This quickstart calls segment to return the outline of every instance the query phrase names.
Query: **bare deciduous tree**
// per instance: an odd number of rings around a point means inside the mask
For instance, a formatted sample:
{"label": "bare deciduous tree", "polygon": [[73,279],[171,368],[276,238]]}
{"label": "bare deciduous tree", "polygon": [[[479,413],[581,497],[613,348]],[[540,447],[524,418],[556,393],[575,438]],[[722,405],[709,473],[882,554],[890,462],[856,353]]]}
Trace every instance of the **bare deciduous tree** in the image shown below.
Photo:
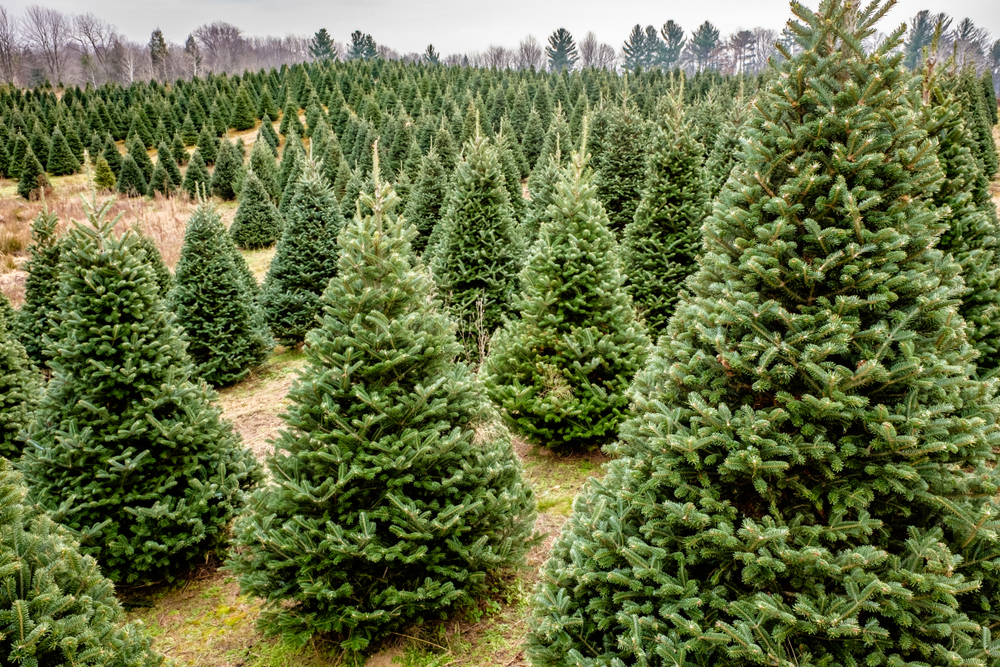
{"label": "bare deciduous tree", "polygon": [[490,45],[482,55],[480,66],[488,68],[494,68],[498,70],[509,69],[514,63],[514,55],[510,50],[505,47],[496,45]]}
{"label": "bare deciduous tree", "polygon": [[580,58],[580,66],[585,69],[588,68],[594,68],[600,45],[594,32],[590,31],[586,35],[578,44],[578,50]]}
{"label": "bare deciduous tree", "polygon": [[0,5],[0,82],[11,83],[17,82],[24,47],[16,19],[6,8]]}
{"label": "bare deciduous tree", "polygon": [[224,22],[218,21],[213,23],[200,26],[192,33],[201,48],[207,67],[215,71],[230,73],[242,70],[244,52],[247,45],[240,28]]}
{"label": "bare deciduous tree", "polygon": [[80,54],[82,75],[94,86],[116,78],[117,73],[113,57],[117,43],[122,39],[115,26],[90,13],[84,13],[73,18],[73,39]]}
{"label": "bare deciduous tree", "polygon": [[30,5],[26,10],[22,19],[23,31],[28,45],[40,58],[47,76],[54,85],[61,82],[69,59],[72,34],[72,25],[70,17],[57,10],[36,5]]}
{"label": "bare deciduous tree", "polygon": [[526,70],[532,67],[540,70],[543,66],[543,51],[541,46],[537,40],[533,35],[529,35],[520,42],[515,58],[516,66],[518,70]]}

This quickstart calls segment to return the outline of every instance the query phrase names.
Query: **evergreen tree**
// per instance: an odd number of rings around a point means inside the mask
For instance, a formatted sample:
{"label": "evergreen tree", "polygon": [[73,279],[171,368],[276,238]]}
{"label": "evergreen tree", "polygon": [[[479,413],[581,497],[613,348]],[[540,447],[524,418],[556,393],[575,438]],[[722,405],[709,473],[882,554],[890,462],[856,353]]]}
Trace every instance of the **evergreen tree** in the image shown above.
{"label": "evergreen tree", "polygon": [[705,70],[709,62],[711,55],[719,45],[719,30],[709,21],[705,21],[698,29],[693,32],[688,47],[695,62],[698,73]]}
{"label": "evergreen tree", "polygon": [[539,157],[541,153],[541,148],[545,138],[545,130],[539,113],[533,108],[529,115],[524,135],[522,139],[522,152],[530,168],[533,169],[537,166]]}
{"label": "evergreen tree", "polygon": [[438,247],[430,248],[433,272],[442,293],[448,298],[452,315],[459,325],[459,336],[471,358],[479,361],[483,343],[500,324],[503,316],[509,313],[523,259],[523,241],[516,223],[504,183],[501,165],[496,149],[482,135],[478,135],[464,147],[463,156],[451,178],[449,195]]}
{"label": "evergreen tree", "polygon": [[537,166],[529,178],[529,190],[531,198],[524,225],[524,233],[527,243],[533,243],[544,220],[548,217],[549,207],[553,202],[557,185],[562,172],[561,148],[548,158],[545,164]]}
{"label": "evergreen tree", "polygon": [[634,218],[646,174],[647,149],[648,141],[645,123],[634,104],[624,103],[620,105],[613,105],[604,111],[603,132],[597,138],[599,145],[595,151],[594,163],[598,196],[608,215],[612,230],[619,235]]}
{"label": "evergreen tree", "polygon": [[378,57],[378,47],[372,36],[355,30],[351,35],[351,43],[348,47],[347,59],[351,61],[358,60],[366,61],[373,60]]}
{"label": "evergreen tree", "polygon": [[748,107],[741,94],[734,102],[727,118],[722,126],[705,164],[705,176],[710,200],[714,199],[724,186],[737,162],[742,128],[747,119]]}
{"label": "evergreen tree", "polygon": [[127,197],[142,196],[149,192],[149,187],[145,177],[140,168],[136,163],[131,154],[124,156],[122,169],[117,181],[117,191]]}
{"label": "evergreen tree", "polygon": [[109,191],[114,189],[117,183],[117,179],[113,171],[102,154],[97,160],[94,173],[94,184],[97,189],[104,191]]}
{"label": "evergreen tree", "polygon": [[661,102],[657,111],[658,124],[650,142],[650,158],[641,198],[632,222],[625,227],[622,248],[623,265],[628,278],[629,290],[650,331],[656,335],[664,332],[686,279],[696,268],[696,255],[700,245],[700,227],[710,208],[702,160],[704,149],[694,138],[683,108],[683,91],[678,91]]}
{"label": "evergreen tree", "polygon": [[213,165],[218,157],[219,143],[217,136],[212,132],[207,124],[202,127],[202,129],[198,136],[197,147],[197,151],[201,153],[202,159],[206,165]]}
{"label": "evergreen tree", "polygon": [[43,190],[49,188],[50,184],[41,163],[29,145],[26,151],[18,173],[19,180],[17,188],[18,194],[26,200],[30,200],[39,198]]}
{"label": "evergreen tree", "polygon": [[514,305],[521,317],[508,323],[493,337],[490,353],[483,366],[484,384],[503,415],[515,429],[531,440],[557,451],[591,449],[613,438],[619,423],[628,412],[627,388],[648,354],[649,341],[624,288],[625,277],[620,269],[617,244],[608,228],[607,217],[597,199],[592,176],[582,156],[576,153],[557,184],[550,215],[542,225],[521,278],[525,289]]}
{"label": "evergreen tree", "polygon": [[449,173],[453,171],[459,159],[458,151],[455,146],[454,140],[449,130],[443,124],[435,135],[433,147],[437,154],[443,168]]}
{"label": "evergreen tree", "polygon": [[310,160],[306,164],[296,183],[283,230],[261,291],[261,301],[267,323],[279,343],[288,346],[298,345],[304,341],[307,333],[316,326],[322,294],[337,270],[337,237],[343,225],[341,211],[329,185],[320,172],[318,166]]}
{"label": "evergreen tree", "polygon": [[189,158],[185,145],[179,134],[175,134],[170,145],[170,150],[172,155],[178,166],[186,164]]}
{"label": "evergreen tree", "polygon": [[243,176],[243,161],[236,147],[227,140],[222,140],[219,155],[211,180],[211,188],[212,194],[226,200],[233,200],[237,198],[237,187]]}
{"label": "evergreen tree", "polygon": [[209,173],[201,154],[201,149],[197,148],[191,158],[187,168],[182,186],[183,190],[187,192],[188,196],[193,199],[197,198],[199,192],[203,195],[207,194],[210,182],[210,178]]}
{"label": "evergreen tree", "polygon": [[559,72],[566,70],[572,70],[578,59],[576,44],[570,32],[563,28],[559,28],[550,35],[545,52],[550,71]]}
{"label": "evergreen tree", "polygon": [[[154,165],[148,154],[145,145],[138,138],[133,136],[126,143],[126,158],[131,156],[141,171],[144,179],[147,183],[152,177]],[[121,173],[117,177],[122,178]]]}
{"label": "evergreen tree", "polygon": [[115,597],[114,585],[102,573],[93,557],[82,555],[78,543],[64,527],[59,525],[27,499],[28,492],[23,479],[7,461],[0,460],[0,560],[7,570],[0,598],[0,616],[4,623],[4,632],[0,637],[0,654],[9,665],[86,665],[96,667],[158,667],[164,664],[163,656],[151,649],[151,639],[140,623],[128,623],[124,611]]}
{"label": "evergreen tree", "polygon": [[231,240],[217,212],[205,203],[201,203],[189,220],[168,303],[188,341],[188,353],[195,366],[195,373],[209,384],[218,387],[231,385],[243,379],[253,369],[266,360],[273,346],[269,335],[265,336],[258,325],[262,317],[254,294],[249,292],[232,258]]}
{"label": "evergreen tree", "polygon": [[171,183],[174,188],[179,188],[183,182],[183,177],[176,161],[166,141],[160,141],[157,152],[157,165],[162,167],[169,177]]}
{"label": "evergreen tree", "polygon": [[51,143],[51,148],[49,152],[46,168],[47,172],[55,176],[62,176],[72,174],[76,172],[80,169],[80,164],[73,152],[66,138],[57,126],[52,134]]}
{"label": "evergreen tree", "polygon": [[705,225],[703,258],[656,352],[633,386],[635,416],[622,425],[616,457],[601,482],[588,482],[542,573],[528,646],[533,665],[629,664],[772,665],[946,664],[954,660],[990,662],[994,644],[989,629],[998,620],[997,478],[992,468],[997,441],[995,385],[970,378],[975,352],[966,340],[967,326],[955,309],[964,287],[957,262],[933,246],[944,227],[925,198],[942,180],[932,144],[917,125],[896,30],[869,54],[862,50],[890,5],[823,0],[816,12],[796,4],[790,30],[801,53],[787,58],[754,99],[742,160]]}
{"label": "evergreen tree", "polygon": [[287,137],[293,130],[297,136],[301,137],[305,130],[299,118],[299,108],[290,98],[285,106],[279,126],[279,134]]}
{"label": "evergreen tree", "polygon": [[349,222],[342,233],[337,274],[324,295],[322,322],[308,337],[308,361],[289,395],[292,402],[268,465],[275,483],[254,496],[253,510],[236,524],[239,548],[228,565],[238,575],[243,594],[264,597],[263,630],[303,642],[316,632],[339,641],[344,649],[360,651],[395,630],[427,618],[440,617],[484,591],[486,572],[521,563],[530,544],[535,504],[505,430],[491,426],[489,408],[469,368],[454,360],[461,348],[454,340],[453,326],[433,297],[433,282],[422,264],[413,264],[410,242],[416,231],[395,215],[396,198],[390,187],[381,183],[375,156],[374,196],[363,195],[365,214]]}
{"label": "evergreen tree", "polygon": [[447,192],[447,176],[437,156],[436,151],[433,150],[421,159],[419,174],[407,202],[404,217],[419,233],[410,243],[416,253],[422,254],[426,248],[431,234],[441,219]]}
{"label": "evergreen tree", "polygon": [[281,233],[283,222],[277,209],[271,201],[263,185],[251,169],[244,179],[234,220],[229,230],[230,235],[237,246],[244,249],[258,249],[275,244]]}
{"label": "evergreen tree", "polygon": [[17,319],[12,327],[31,360],[44,370],[51,355],[45,349],[43,337],[55,327],[58,320],[58,308],[56,301],[59,284],[59,266],[62,248],[57,235],[58,217],[46,209],[38,214],[32,223],[31,234],[32,243],[29,247],[30,258],[25,266],[26,273],[24,302],[17,314]]}
{"label": "evergreen tree", "polygon": [[274,155],[267,146],[266,142],[255,142],[250,152],[249,169],[253,171],[264,187],[271,200],[277,201],[281,193],[278,187],[277,174],[277,166]]}
{"label": "evergreen tree", "polygon": [[273,154],[277,157],[277,150],[280,140],[274,129],[271,119],[268,115],[264,115],[262,121],[259,132],[259,136],[262,137],[271,149]]}
{"label": "evergreen tree", "polygon": [[256,117],[254,108],[245,86],[241,86],[237,94],[229,120],[228,127],[232,128],[238,131],[244,131],[253,129],[256,124]]}
{"label": "evergreen tree", "polygon": [[117,178],[121,171],[123,158],[111,136],[109,134],[105,140],[105,146],[102,155],[108,163]]}
{"label": "evergreen tree", "polygon": [[161,298],[166,298],[173,286],[173,277],[165,263],[155,240],[145,233],[141,231],[137,231],[137,244],[140,249],[145,252],[145,260],[149,265],[153,271],[154,281],[158,289]]}
{"label": "evergreen tree", "polygon": [[[21,453],[21,444],[20,433],[26,427],[38,398],[40,387],[39,379],[23,347],[18,340],[13,329],[14,323],[2,309],[0,313],[0,456],[13,460],[19,458]],[[9,303],[4,295],[0,294],[0,300],[9,310]]]}
{"label": "evergreen tree", "polygon": [[683,28],[678,24],[672,20],[668,20],[661,29],[660,34],[663,40],[663,49],[660,56],[660,67],[667,71],[673,70],[677,65],[681,57],[686,41]]}
{"label": "evergreen tree", "polygon": [[154,169],[152,176],[148,185],[148,194],[153,197],[157,192],[164,196],[170,196],[174,189],[174,185],[162,164],[158,162]]}
{"label": "evergreen tree", "polygon": [[111,201],[96,209],[96,203],[87,209],[88,223],[77,223],[70,231],[62,256],[59,294],[60,320],[51,337],[53,375],[30,424],[21,465],[34,501],[82,538],[82,551],[95,556],[110,579],[117,582],[148,581],[174,575],[200,559],[223,540],[228,523],[242,506],[244,494],[258,478],[258,464],[214,404],[215,394],[190,380],[193,369],[182,338],[159,296],[152,270],[139,248],[136,235],[129,230],[118,239],[113,231],[117,220],[104,220]]}
{"label": "evergreen tree", "polygon": [[180,136],[185,146],[195,146],[199,137],[198,131],[189,113],[184,119],[180,131]]}
{"label": "evergreen tree", "polygon": [[319,61],[334,61],[338,57],[335,43],[325,28],[321,28],[318,32],[315,33],[310,43],[309,50],[312,57]]}

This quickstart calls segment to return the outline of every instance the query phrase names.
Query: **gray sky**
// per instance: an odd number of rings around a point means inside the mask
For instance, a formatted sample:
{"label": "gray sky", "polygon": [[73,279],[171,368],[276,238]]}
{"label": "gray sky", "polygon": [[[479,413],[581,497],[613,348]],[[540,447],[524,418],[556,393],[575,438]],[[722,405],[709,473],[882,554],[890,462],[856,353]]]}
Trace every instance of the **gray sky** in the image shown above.
{"label": "gray sky", "polygon": [[[514,47],[525,35],[533,34],[542,42],[556,28],[565,27],[579,39],[590,29],[602,40],[619,49],[634,24],[661,26],[668,18],[677,21],[689,32],[705,20],[711,20],[725,35],[741,28],[768,27],[780,30],[791,15],[786,0],[707,0],[673,3],[651,0],[565,0],[559,3],[542,0],[504,0],[500,2],[471,2],[467,0],[281,0],[75,0],[0,0],[6,7],[20,13],[26,5],[39,4],[74,13],[91,12],[112,23],[131,38],[145,43],[154,27],[161,27],[169,41],[182,42],[195,27],[218,20],[233,23],[249,35],[311,34],[325,26],[337,42],[345,42],[355,28],[372,34],[376,41],[402,52],[421,52],[431,42],[441,54],[473,52],[494,44]],[[1000,39],[1000,0],[900,0],[880,26],[885,33],[920,10],[943,11],[959,19],[969,17]],[[819,0],[806,0],[805,5],[816,8]]]}

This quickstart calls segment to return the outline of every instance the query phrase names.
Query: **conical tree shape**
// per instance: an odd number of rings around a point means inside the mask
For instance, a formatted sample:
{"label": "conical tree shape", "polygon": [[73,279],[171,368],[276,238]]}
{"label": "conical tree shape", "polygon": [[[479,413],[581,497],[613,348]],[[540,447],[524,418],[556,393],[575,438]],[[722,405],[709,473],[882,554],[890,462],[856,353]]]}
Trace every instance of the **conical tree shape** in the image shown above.
{"label": "conical tree shape", "polygon": [[283,223],[281,217],[254,171],[250,169],[244,179],[239,198],[238,208],[229,232],[236,245],[245,249],[257,249],[273,245],[280,236]]}
{"label": "conical tree shape", "polygon": [[145,260],[152,269],[154,276],[154,281],[158,289],[161,298],[166,298],[173,286],[173,277],[163,259],[155,240],[146,234],[139,231],[137,233],[138,240],[137,244],[141,250],[145,252]]}
{"label": "conical tree shape", "polygon": [[142,196],[148,193],[149,187],[141,169],[136,163],[131,154],[127,154],[124,158],[122,168],[117,181],[116,187],[118,192],[128,197]]}
{"label": "conical tree shape", "polygon": [[264,142],[255,142],[250,153],[249,167],[261,182],[272,201],[277,201],[281,194],[277,180],[277,165],[273,154]]}
{"label": "conical tree shape", "polygon": [[258,477],[258,464],[214,404],[215,395],[202,384],[191,383],[193,368],[180,333],[159,297],[152,270],[139,249],[136,235],[130,231],[116,239],[113,221],[103,220],[111,201],[95,210],[96,203],[87,209],[89,224],[79,223],[70,231],[62,254],[59,297],[60,319],[51,337],[53,375],[30,424],[21,464],[34,501],[51,513],[54,519],[81,535],[83,551],[96,556],[108,577],[117,582],[156,580],[184,570],[222,542],[228,523],[243,505],[244,493]]}
{"label": "conical tree shape", "polygon": [[494,425],[481,388],[464,364],[454,361],[462,348],[454,341],[454,326],[432,296],[435,287],[426,269],[414,261],[409,242],[416,230],[395,215],[396,197],[389,186],[380,182],[375,156],[374,196],[363,195],[365,215],[348,222],[339,239],[341,249],[337,274],[324,295],[322,324],[308,335],[308,362],[288,395],[292,402],[268,463],[274,483],[254,496],[253,510],[235,525],[239,546],[228,566],[238,574],[243,593],[266,599],[260,626],[268,633],[303,642],[316,632],[340,641],[346,649],[363,650],[368,644],[421,619],[439,617],[482,592],[486,572],[523,563],[534,521],[534,502],[505,430]]}
{"label": "conical tree shape", "polygon": [[28,492],[23,479],[7,461],[0,460],[0,560],[6,569],[0,600],[0,618],[4,631],[0,638],[0,654],[8,665],[85,665],[95,667],[158,667],[164,664],[163,656],[151,649],[151,639],[141,624],[128,622],[124,611],[115,597],[114,585],[102,573],[93,557],[82,555],[77,542],[66,529],[53,521],[26,499]]}
{"label": "conical tree shape", "polygon": [[57,126],[52,135],[51,142],[51,148],[48,155],[46,171],[56,176],[62,176],[72,174],[80,169],[80,164],[73,152],[65,136]]}
{"label": "conical tree shape", "polygon": [[237,189],[239,181],[243,178],[243,160],[235,146],[227,140],[223,140],[211,180],[211,193],[225,200],[235,200],[237,196]]}
{"label": "conical tree shape", "polygon": [[169,175],[163,165],[158,163],[154,169],[152,177],[148,185],[148,194],[153,197],[157,192],[167,197],[173,192],[174,186]]}
{"label": "conical tree shape", "polygon": [[122,156],[112,138],[109,134],[105,140],[105,146],[102,154],[117,177],[120,174],[122,166]]}
{"label": "conical tree shape", "polygon": [[176,267],[173,289],[169,292],[168,305],[188,339],[188,353],[195,366],[195,373],[213,387],[228,386],[241,380],[253,369],[266,360],[273,346],[269,336],[264,337],[256,323],[262,318],[255,295],[248,290],[232,258],[232,242],[218,213],[208,204],[200,204],[188,222],[180,258]]}
{"label": "conical tree shape", "polygon": [[45,188],[49,187],[49,182],[41,163],[30,147],[28,147],[18,173],[19,179],[17,191],[20,196],[27,200],[37,199]]}
{"label": "conical tree shape", "polygon": [[597,176],[598,195],[607,212],[613,231],[619,235],[634,218],[646,174],[647,149],[648,143],[646,125],[634,104],[626,103],[612,106],[606,110],[605,129],[597,139],[599,145],[595,153],[594,166]]}
{"label": "conical tree shape", "polygon": [[418,236],[413,239],[412,244],[414,251],[420,254],[426,249],[431,233],[440,221],[447,194],[448,177],[437,156],[433,150],[421,159],[419,174],[407,202],[404,218],[418,230]]}
{"label": "conical tree shape", "polygon": [[165,141],[160,141],[157,153],[157,165],[162,167],[167,173],[174,188],[180,188],[183,182],[183,177],[176,161],[170,148]]}
{"label": "conical tree shape", "polygon": [[142,140],[133,135],[126,143],[127,151],[126,157],[131,156],[139,167],[142,172],[144,178],[147,182],[151,179],[154,168],[154,165]]}
{"label": "conical tree shape", "polygon": [[991,664],[996,644],[987,628],[997,623],[998,579],[996,444],[996,385],[970,379],[974,354],[956,307],[964,287],[955,260],[934,247],[943,227],[924,198],[942,179],[934,152],[906,97],[911,75],[902,68],[898,28],[871,55],[862,51],[889,5],[823,1],[816,13],[796,3],[790,30],[802,52],[788,58],[755,98],[741,164],[707,222],[702,262],[659,347],[635,383],[635,417],[622,425],[619,453],[602,482],[588,482],[542,573],[528,645],[533,665],[904,665]]}
{"label": "conical tree shape", "polygon": [[25,267],[27,273],[24,302],[18,312],[16,322],[12,327],[31,360],[44,370],[51,355],[46,351],[43,337],[51,332],[58,321],[59,307],[56,302],[59,286],[59,268],[62,246],[57,236],[58,217],[46,209],[40,212],[33,222],[31,234],[32,243],[29,247],[30,258]]}
{"label": "conical tree shape", "polygon": [[514,305],[521,317],[507,323],[493,338],[490,353],[483,366],[484,383],[503,416],[527,439],[558,451],[594,449],[611,439],[628,411],[627,388],[648,355],[650,343],[624,287],[625,278],[619,264],[617,243],[609,230],[607,217],[596,197],[593,176],[581,155],[575,153],[557,186],[549,216],[542,225],[522,276],[523,292]]}
{"label": "conical tree shape", "polygon": [[[33,367],[23,347],[18,341],[12,328],[12,324],[4,312],[0,312],[0,456],[13,460],[20,457],[22,444],[20,433],[27,425],[40,393],[40,384],[37,372]],[[0,299],[9,306],[4,295],[0,295]]]}
{"label": "conical tree shape", "polygon": [[241,86],[237,94],[232,113],[229,120],[229,127],[239,131],[243,131],[253,129],[256,123],[256,119],[254,109],[245,86]]}
{"label": "conical tree shape", "polygon": [[94,186],[98,189],[104,191],[109,191],[115,188],[117,181],[115,174],[102,154],[97,160],[94,171]]}
{"label": "conical tree shape", "polygon": [[198,136],[197,147],[196,152],[200,152],[203,159],[206,165],[210,165],[214,164],[218,156],[219,142],[216,134],[210,128],[207,122],[202,128]]}
{"label": "conical tree shape", "polygon": [[742,129],[747,119],[749,109],[748,104],[743,102],[742,95],[735,100],[727,118],[723,124],[715,143],[705,163],[705,171],[709,189],[708,194],[710,200],[714,199],[724,186],[737,162]]}
{"label": "conical tree shape", "polygon": [[545,164],[538,164],[529,178],[529,191],[531,198],[524,224],[524,230],[526,241],[532,244],[537,237],[540,227],[548,216],[549,206],[553,203],[557,185],[562,173],[561,149],[546,160]]}
{"label": "conical tree shape", "polygon": [[283,345],[292,346],[303,342],[307,333],[317,325],[321,297],[337,270],[337,237],[344,223],[338,203],[317,165],[309,160],[298,180],[283,230],[261,291],[261,303],[265,313],[265,318],[277,341]]}
{"label": "conical tree shape", "polygon": [[513,216],[497,151],[482,135],[478,135],[464,147],[464,154],[451,179],[449,199],[438,246],[431,249],[434,275],[443,295],[447,295],[452,315],[459,325],[459,336],[471,359],[481,359],[483,343],[501,323],[503,316],[509,313],[524,255],[522,237]]}
{"label": "conical tree shape", "polygon": [[183,190],[187,192],[189,197],[193,199],[197,198],[199,194],[206,195],[210,184],[210,177],[199,147],[193,154],[187,168],[182,186]]}
{"label": "conical tree shape", "polygon": [[640,202],[631,223],[626,226],[622,247],[623,266],[628,278],[630,293],[652,334],[658,335],[664,332],[686,279],[697,267],[695,259],[700,246],[702,221],[709,211],[709,202],[702,162],[704,149],[695,139],[682,105],[682,90],[663,100],[657,111],[658,123],[651,139],[649,164]]}

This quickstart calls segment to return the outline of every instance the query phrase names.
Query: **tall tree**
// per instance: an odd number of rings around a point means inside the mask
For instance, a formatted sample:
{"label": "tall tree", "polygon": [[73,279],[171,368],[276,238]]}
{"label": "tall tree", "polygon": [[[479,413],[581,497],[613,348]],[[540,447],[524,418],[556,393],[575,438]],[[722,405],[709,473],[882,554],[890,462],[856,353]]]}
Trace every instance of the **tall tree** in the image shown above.
{"label": "tall tree", "polygon": [[25,266],[27,273],[24,302],[18,312],[16,322],[13,328],[31,360],[39,367],[45,369],[52,350],[47,350],[44,338],[56,327],[59,309],[56,301],[59,285],[59,266],[62,249],[58,235],[58,217],[44,208],[33,220],[31,230],[30,258]]}
{"label": "tall tree", "polygon": [[440,55],[434,48],[433,44],[429,44],[427,48],[422,56],[422,60],[425,64],[432,65],[440,64]]}
{"label": "tall tree", "polygon": [[545,51],[550,71],[561,72],[565,70],[572,70],[578,59],[578,55],[576,45],[571,33],[564,28],[559,28],[550,35]]}
{"label": "tall tree", "polygon": [[711,22],[706,21],[693,32],[690,40],[688,46],[696,63],[697,70],[702,71],[706,68],[714,51],[718,47],[720,42],[719,38],[720,32]]}
{"label": "tall tree", "polygon": [[332,61],[337,60],[338,56],[336,45],[326,29],[322,28],[315,33],[310,43],[309,50],[310,54],[315,60],[322,61]]}
{"label": "tall tree", "polygon": [[351,35],[351,43],[348,48],[347,60],[357,60],[368,61],[377,58],[378,54],[378,47],[372,36],[355,30]]}
{"label": "tall tree", "polygon": [[166,80],[167,76],[169,52],[162,30],[157,27],[151,34],[150,40],[148,45],[150,61],[154,78],[161,80]]}
{"label": "tall tree", "polygon": [[608,215],[612,232],[621,233],[634,218],[646,172],[648,133],[646,123],[636,105],[625,100],[620,105],[611,105],[601,112],[602,130],[596,141],[594,164],[596,172],[597,195]]}
{"label": "tall tree", "polygon": [[671,70],[677,67],[686,41],[683,28],[678,24],[672,20],[668,20],[661,29],[660,33],[663,40],[664,47],[661,56],[660,65],[665,70]]}

